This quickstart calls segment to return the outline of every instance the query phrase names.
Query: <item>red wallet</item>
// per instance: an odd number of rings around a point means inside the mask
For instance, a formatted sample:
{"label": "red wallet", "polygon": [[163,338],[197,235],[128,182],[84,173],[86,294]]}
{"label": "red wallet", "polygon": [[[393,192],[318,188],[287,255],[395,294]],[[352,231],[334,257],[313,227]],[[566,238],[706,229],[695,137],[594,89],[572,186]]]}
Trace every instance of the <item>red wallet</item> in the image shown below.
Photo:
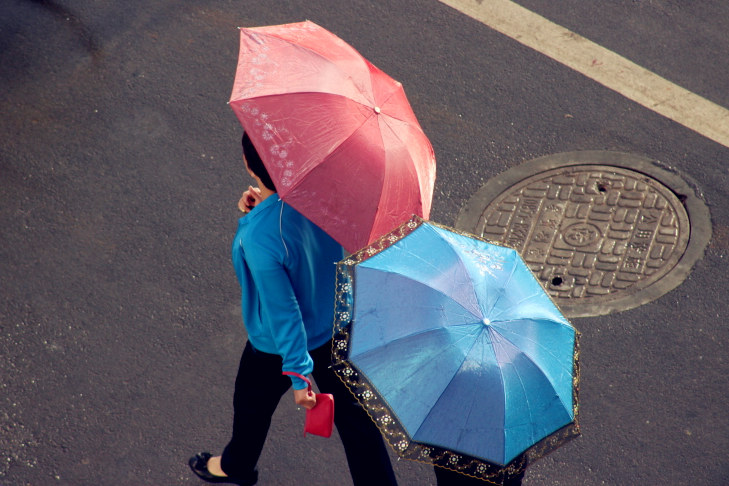
{"label": "red wallet", "polygon": [[[316,393],[316,405],[311,409],[307,410],[304,430],[304,434],[309,433],[324,437],[330,437],[333,429],[334,413],[334,399],[332,394]],[[297,377],[305,381],[308,385],[308,390],[312,391],[311,381],[303,375],[293,372],[282,372],[283,374]]]}

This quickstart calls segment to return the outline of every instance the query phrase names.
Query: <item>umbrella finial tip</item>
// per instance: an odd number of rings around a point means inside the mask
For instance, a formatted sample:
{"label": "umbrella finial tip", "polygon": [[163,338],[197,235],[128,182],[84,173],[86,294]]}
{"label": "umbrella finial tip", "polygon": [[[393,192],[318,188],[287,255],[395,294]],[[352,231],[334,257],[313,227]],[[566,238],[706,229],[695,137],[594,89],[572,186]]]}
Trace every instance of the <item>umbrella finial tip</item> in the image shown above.
{"label": "umbrella finial tip", "polygon": [[376,106],[374,107],[374,111],[376,114],[380,114],[381,112],[381,111],[380,107]]}
{"label": "umbrella finial tip", "polygon": [[491,324],[491,320],[489,318],[485,317],[484,319],[483,317],[482,323],[487,326]]}

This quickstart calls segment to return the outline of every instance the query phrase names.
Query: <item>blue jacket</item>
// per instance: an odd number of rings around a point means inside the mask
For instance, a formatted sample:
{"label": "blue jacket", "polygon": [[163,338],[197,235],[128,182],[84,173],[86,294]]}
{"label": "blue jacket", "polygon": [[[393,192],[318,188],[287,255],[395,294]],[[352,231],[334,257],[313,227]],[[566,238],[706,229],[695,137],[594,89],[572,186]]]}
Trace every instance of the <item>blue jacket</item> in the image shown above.
{"label": "blue jacket", "polygon": [[[274,194],[262,201],[247,215],[241,218],[232,248],[232,260],[242,291],[242,313],[249,340],[254,348],[267,353],[280,355],[283,360],[283,371],[293,371],[307,376],[313,369],[313,362],[308,352],[326,343],[332,337],[336,264],[344,255],[343,248],[324,232]],[[294,389],[306,388],[306,382],[291,376]]]}

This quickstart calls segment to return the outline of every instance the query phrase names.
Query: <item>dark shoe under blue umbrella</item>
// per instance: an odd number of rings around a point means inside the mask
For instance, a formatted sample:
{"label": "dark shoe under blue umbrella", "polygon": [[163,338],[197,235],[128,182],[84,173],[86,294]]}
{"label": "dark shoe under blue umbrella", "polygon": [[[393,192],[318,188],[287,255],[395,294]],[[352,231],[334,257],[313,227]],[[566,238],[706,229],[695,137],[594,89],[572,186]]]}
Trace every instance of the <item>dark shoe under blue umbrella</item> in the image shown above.
{"label": "dark shoe under blue umbrella", "polygon": [[515,250],[414,217],[409,222],[338,264],[337,299],[334,348],[335,370],[373,418],[389,443],[401,457],[429,463],[498,484],[522,472],[526,465],[579,435],[577,420],[578,362],[578,332],[564,317]]}

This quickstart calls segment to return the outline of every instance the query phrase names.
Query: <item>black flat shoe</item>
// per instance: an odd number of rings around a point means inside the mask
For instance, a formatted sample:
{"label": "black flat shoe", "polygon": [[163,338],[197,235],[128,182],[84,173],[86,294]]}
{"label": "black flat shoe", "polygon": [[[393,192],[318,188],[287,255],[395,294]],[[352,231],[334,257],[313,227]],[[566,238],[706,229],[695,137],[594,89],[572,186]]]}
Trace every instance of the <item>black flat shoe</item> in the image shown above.
{"label": "black flat shoe", "polygon": [[243,481],[226,476],[220,476],[212,474],[207,468],[207,464],[212,455],[210,452],[202,452],[190,458],[188,463],[193,472],[201,479],[210,483],[220,483],[235,484],[241,486],[250,486],[256,483],[255,482]]}

